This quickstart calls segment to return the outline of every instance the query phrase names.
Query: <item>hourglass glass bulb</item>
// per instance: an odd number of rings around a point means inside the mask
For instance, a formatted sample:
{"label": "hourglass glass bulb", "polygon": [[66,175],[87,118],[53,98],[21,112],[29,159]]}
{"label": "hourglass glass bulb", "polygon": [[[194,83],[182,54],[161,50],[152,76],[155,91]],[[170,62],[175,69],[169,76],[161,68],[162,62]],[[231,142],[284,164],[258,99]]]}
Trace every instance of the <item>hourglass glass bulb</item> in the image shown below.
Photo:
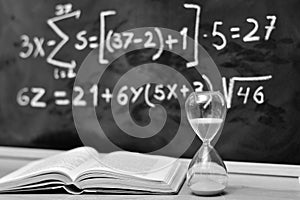
{"label": "hourglass glass bulb", "polygon": [[187,177],[188,185],[192,192],[199,195],[212,195],[217,194],[223,191],[227,185],[228,179],[226,167],[221,158],[210,143],[219,131],[224,123],[226,112],[226,107],[224,98],[220,92],[212,92],[193,92],[187,99],[186,106],[187,116],[191,126],[203,143],[200,149],[194,156],[189,166]]}
{"label": "hourglass glass bulb", "polygon": [[205,141],[202,146],[197,153],[196,153],[189,166],[187,177],[188,186],[189,186],[193,193],[201,195],[210,195],[217,194],[223,191],[227,185],[228,181],[227,170],[222,160],[214,148],[210,145],[208,141]]}

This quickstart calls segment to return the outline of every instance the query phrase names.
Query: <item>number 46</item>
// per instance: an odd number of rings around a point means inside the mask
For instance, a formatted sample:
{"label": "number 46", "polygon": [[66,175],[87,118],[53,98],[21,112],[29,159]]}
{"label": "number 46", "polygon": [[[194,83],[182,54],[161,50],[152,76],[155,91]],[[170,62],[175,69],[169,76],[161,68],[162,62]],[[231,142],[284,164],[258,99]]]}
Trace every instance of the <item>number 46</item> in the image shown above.
{"label": "number 46", "polygon": [[[255,91],[253,95],[253,99],[257,104],[261,104],[264,103],[264,94],[262,90],[263,90],[263,86],[259,86]],[[237,93],[237,96],[244,97],[243,102],[243,104],[246,104],[249,98],[250,91],[250,87],[247,87],[245,92],[243,92],[244,88],[242,87],[240,87]]]}

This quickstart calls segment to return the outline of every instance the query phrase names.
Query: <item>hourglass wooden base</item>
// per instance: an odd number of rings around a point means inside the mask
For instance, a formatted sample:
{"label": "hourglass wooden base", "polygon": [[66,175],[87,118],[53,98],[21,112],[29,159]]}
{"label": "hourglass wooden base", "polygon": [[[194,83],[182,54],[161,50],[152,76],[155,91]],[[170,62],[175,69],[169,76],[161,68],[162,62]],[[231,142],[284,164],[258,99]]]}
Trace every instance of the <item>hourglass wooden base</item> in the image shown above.
{"label": "hourglass wooden base", "polygon": [[228,179],[227,170],[221,158],[218,154],[216,150],[207,142],[205,142],[198,151],[193,158],[189,166],[187,177],[187,182],[189,187],[194,194],[207,196],[208,195],[215,195],[220,193],[224,190],[227,185]]}

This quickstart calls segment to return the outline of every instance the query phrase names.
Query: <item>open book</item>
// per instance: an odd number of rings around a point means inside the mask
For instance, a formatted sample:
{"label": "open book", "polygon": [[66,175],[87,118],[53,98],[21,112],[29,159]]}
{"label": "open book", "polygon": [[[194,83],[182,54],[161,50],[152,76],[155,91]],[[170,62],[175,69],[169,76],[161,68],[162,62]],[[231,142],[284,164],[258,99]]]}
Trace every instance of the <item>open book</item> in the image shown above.
{"label": "open book", "polygon": [[169,194],[178,192],[184,180],[187,167],[187,163],[183,161],[168,157],[128,152],[119,151],[106,154],[100,154],[94,149],[90,147],[81,147],[52,156],[51,157],[35,161],[0,179],[0,193],[32,191],[63,188],[68,192],[74,194],[79,194],[83,192],[98,193],[117,193],[140,194],[150,194],[158,193]]}

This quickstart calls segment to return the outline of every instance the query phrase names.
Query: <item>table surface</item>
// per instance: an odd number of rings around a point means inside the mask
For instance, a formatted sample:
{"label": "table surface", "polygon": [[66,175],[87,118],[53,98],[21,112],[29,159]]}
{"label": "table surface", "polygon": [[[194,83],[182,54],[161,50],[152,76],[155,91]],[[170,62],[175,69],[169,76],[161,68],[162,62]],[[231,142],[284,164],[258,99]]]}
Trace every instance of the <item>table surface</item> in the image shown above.
{"label": "table surface", "polygon": [[[277,200],[275,199],[282,200],[287,199],[291,200],[295,199],[300,200],[300,186],[298,178],[294,177],[267,176],[259,175],[235,174],[229,174],[229,184],[225,191],[225,193],[221,195],[212,197],[204,197],[192,195],[189,190],[186,184],[183,185],[178,195],[102,195],[80,195],[58,194],[8,194],[0,195],[0,200],[27,200],[38,199],[45,200],[49,199],[64,200],[79,200],[118,199],[148,199],[154,200],[159,199],[163,200],[184,199],[208,199],[213,200],[218,199],[223,200],[237,199],[235,200],[246,199]],[[1,177],[11,172],[28,163],[28,160],[7,158],[0,158],[0,177]]]}

